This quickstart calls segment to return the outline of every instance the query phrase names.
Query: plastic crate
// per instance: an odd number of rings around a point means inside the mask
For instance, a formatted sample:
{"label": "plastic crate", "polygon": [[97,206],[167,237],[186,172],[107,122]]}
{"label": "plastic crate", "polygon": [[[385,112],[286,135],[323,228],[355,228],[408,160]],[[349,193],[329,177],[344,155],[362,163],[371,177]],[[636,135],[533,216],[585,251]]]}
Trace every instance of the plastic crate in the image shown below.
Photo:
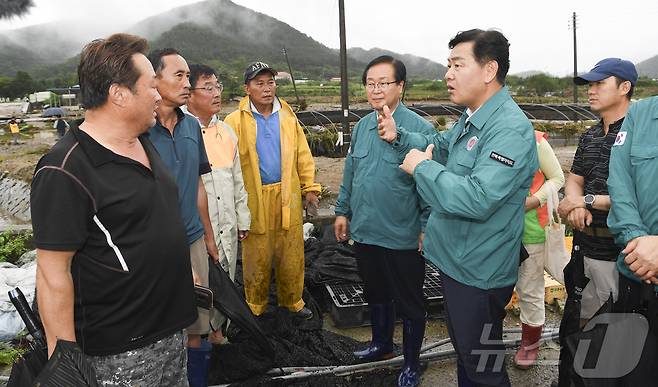
{"label": "plastic crate", "polygon": [[340,328],[349,327],[354,327],[368,325],[370,317],[370,312],[369,307],[364,298],[363,286],[359,283],[340,283],[338,284],[326,284],[326,289],[331,300],[330,307],[330,314],[335,326]]}
{"label": "plastic crate", "polygon": [[425,267],[425,275],[423,287],[423,293],[425,300],[429,303],[435,302],[443,299],[441,283],[439,272],[438,268],[433,264],[427,261],[426,260]]}
{"label": "plastic crate", "polygon": [[[348,327],[365,326],[370,324],[370,310],[364,294],[362,283],[338,283],[325,285],[330,301],[330,314],[335,326],[341,328]],[[423,293],[429,317],[434,318],[438,318],[442,317],[442,304],[443,296],[441,290],[441,284],[439,276],[439,270],[431,263],[426,261],[424,284],[423,285]]]}

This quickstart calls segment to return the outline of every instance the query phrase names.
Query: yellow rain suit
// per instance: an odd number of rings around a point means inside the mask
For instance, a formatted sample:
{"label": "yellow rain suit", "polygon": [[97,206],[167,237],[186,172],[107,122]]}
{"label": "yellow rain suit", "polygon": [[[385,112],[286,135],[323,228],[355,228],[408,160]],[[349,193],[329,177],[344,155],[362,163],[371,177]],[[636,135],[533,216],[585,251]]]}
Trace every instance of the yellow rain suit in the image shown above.
{"label": "yellow rain suit", "polygon": [[238,110],[226,116],[225,123],[234,128],[238,138],[238,147],[245,187],[248,194],[248,205],[251,215],[250,235],[243,241],[243,277],[247,302],[255,315],[261,315],[267,307],[272,265],[275,271],[278,304],[294,312],[301,310],[305,306],[302,297],[304,274],[304,260],[302,224],[302,196],[309,192],[320,193],[320,185],[314,183],[315,165],[303,130],[290,106],[280,98],[281,107],[279,113],[281,148],[281,183],[262,185],[259,167],[259,158],[256,148],[256,121],[252,113],[249,97],[245,96],[241,101]]}

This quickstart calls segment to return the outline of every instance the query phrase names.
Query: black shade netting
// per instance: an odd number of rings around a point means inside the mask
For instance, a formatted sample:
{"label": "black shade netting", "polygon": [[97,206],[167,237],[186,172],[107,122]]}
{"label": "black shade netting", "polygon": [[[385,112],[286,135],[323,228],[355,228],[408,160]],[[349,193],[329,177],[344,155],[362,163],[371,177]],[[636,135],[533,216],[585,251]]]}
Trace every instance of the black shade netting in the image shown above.
{"label": "black shade netting", "polygon": [[[330,375],[318,376],[297,380],[277,380],[266,372],[282,367],[301,367],[349,365],[358,363],[352,352],[363,348],[364,344],[349,337],[328,331],[323,329],[323,317],[320,305],[305,287],[303,296],[306,306],[312,310],[314,314],[310,320],[301,320],[284,308],[276,307],[276,289],[273,280],[270,290],[270,305],[265,313],[255,319],[274,349],[274,356],[269,356],[257,342],[255,337],[238,324],[231,322],[225,332],[229,344],[213,346],[209,376],[209,385],[225,384],[252,386],[360,386],[395,385],[399,369],[381,369],[359,374],[338,376]],[[345,283],[346,279],[340,273],[346,273],[359,282],[355,259],[351,246],[333,242],[333,230],[327,227],[322,231],[326,238],[309,238],[305,244],[306,284],[310,281],[309,272],[322,281],[335,279]],[[241,261],[238,261],[235,280],[236,290],[244,295]],[[319,267],[319,271],[311,270]]]}

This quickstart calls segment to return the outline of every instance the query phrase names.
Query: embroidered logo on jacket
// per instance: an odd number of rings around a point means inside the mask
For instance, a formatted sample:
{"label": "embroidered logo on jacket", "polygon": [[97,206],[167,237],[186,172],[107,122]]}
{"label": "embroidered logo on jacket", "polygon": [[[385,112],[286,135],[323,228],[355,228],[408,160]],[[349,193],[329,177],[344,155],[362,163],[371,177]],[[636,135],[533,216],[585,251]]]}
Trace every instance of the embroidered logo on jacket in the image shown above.
{"label": "embroidered logo on jacket", "polygon": [[490,158],[499,162],[509,167],[513,167],[515,162],[514,160],[504,156],[492,151],[490,155]]}
{"label": "embroidered logo on jacket", "polygon": [[471,151],[478,141],[478,137],[476,136],[472,136],[468,141],[466,147],[467,151]]}

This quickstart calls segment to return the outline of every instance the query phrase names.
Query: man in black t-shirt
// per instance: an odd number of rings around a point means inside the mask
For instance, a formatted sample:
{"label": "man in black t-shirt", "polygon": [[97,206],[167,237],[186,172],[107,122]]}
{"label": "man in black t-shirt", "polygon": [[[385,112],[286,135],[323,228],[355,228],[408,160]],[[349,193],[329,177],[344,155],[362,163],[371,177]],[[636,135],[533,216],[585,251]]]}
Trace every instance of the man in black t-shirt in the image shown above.
{"label": "man in black t-shirt", "polygon": [[38,163],[32,184],[31,205],[34,239],[37,250],[37,283],[39,309],[46,333],[49,356],[53,353],[57,340],[75,341],[94,366],[99,385],[187,385],[182,329],[197,319],[188,244],[178,205],[177,187],[166,166],[145,133],[155,122],[155,110],[160,100],[155,84],[155,73],[145,54],[148,45],[143,38],[125,34],[117,34],[90,43],[83,49],[78,70],[82,100],[86,110],[84,122],[73,126],[54,147]]}
{"label": "man in black t-shirt", "polygon": [[638,75],[632,62],[616,58],[607,58],[597,63],[591,71],[573,79],[575,83],[581,85],[588,84],[588,96],[591,109],[601,117],[600,121],[581,135],[570,173],[565,186],[565,197],[559,205],[560,216],[567,218],[574,228],[574,240],[578,241],[583,257],[584,272],[589,281],[583,291],[580,315],[582,320],[588,320],[612,296],[616,300],[618,292],[618,274],[615,262],[621,248],[616,246],[607,226],[607,218],[610,205],[607,183],[610,152],[612,146],[621,140],[619,131],[628,107]]}

